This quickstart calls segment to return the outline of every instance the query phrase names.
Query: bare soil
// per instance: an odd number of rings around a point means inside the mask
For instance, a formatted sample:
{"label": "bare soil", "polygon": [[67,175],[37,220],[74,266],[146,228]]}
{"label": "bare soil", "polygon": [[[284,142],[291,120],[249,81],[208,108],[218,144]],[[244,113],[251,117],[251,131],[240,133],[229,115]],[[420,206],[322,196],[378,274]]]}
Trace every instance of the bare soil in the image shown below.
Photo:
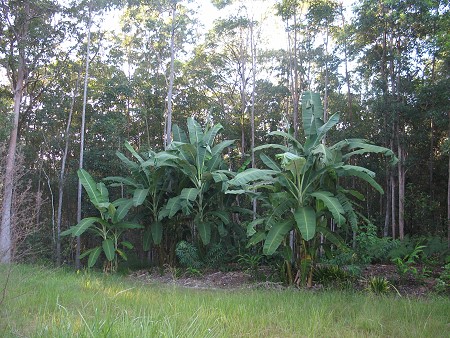
{"label": "bare soil", "polygon": [[[198,289],[223,289],[227,290],[244,289],[255,289],[259,288],[268,289],[282,289],[286,287],[280,282],[272,282],[267,280],[270,274],[269,268],[261,268],[258,274],[258,279],[253,278],[252,274],[246,271],[206,271],[192,275],[180,269],[169,268],[159,271],[140,270],[132,273],[129,278],[140,281],[146,284],[166,284]],[[357,283],[357,288],[364,289],[366,281],[373,276],[377,276],[384,277],[389,280],[401,296],[426,297],[434,291],[435,279],[439,274],[439,269],[435,269],[430,271],[427,277],[416,278],[411,274],[401,279],[394,265],[386,265],[378,264],[365,267]],[[322,285],[316,285],[312,288],[315,290],[321,289]]]}

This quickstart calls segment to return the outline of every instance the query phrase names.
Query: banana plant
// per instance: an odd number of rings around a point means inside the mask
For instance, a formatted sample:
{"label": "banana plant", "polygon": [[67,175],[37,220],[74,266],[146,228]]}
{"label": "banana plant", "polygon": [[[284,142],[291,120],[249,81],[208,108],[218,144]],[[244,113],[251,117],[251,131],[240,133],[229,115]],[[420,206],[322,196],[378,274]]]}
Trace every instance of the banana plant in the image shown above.
{"label": "banana plant", "polygon": [[180,212],[193,218],[195,227],[203,244],[207,246],[210,242],[212,232],[215,228],[221,237],[227,236],[226,226],[230,223],[229,213],[224,208],[223,203],[217,203],[218,199],[223,198],[223,192],[229,179],[233,177],[234,173],[228,170],[222,154],[225,149],[233,145],[234,140],[226,140],[216,143],[216,137],[223,128],[219,123],[203,130],[199,123],[192,118],[187,119],[188,134],[175,124],[173,128],[173,141],[166,151],[177,158],[173,162],[181,174],[183,183],[179,195],[169,199],[165,208],[159,215],[159,220],[165,217],[171,218]]}
{"label": "banana plant", "polygon": [[121,240],[121,236],[125,230],[142,228],[142,226],[125,220],[126,216],[133,205],[133,200],[121,198],[111,202],[109,200],[109,194],[108,190],[103,182],[96,183],[88,172],[81,168],[77,173],[82,184],[88,195],[90,201],[99,212],[101,217],[88,217],[83,219],[76,225],[61,233],[64,236],[69,235],[76,236],[80,236],[89,230],[102,239],[101,245],[97,246],[86,251],[79,257],[82,258],[88,256],[88,267],[93,267],[102,253],[104,253],[106,260],[104,266],[104,272],[110,271],[113,272],[117,270],[119,257],[126,261],[128,259],[124,249],[132,249],[133,245],[130,242]]}
{"label": "banana plant", "polygon": [[371,144],[367,140],[358,139],[344,140],[328,147],[323,141],[329,130],[339,123],[339,114],[333,114],[325,124],[322,119],[323,110],[319,94],[307,92],[302,95],[302,106],[303,128],[305,138],[303,143],[296,139],[291,134],[279,131],[273,132],[269,135],[281,136],[285,142],[278,144],[268,144],[256,147],[255,152],[271,148],[279,151],[274,160],[261,152],[260,159],[269,169],[250,169],[238,174],[228,182],[230,187],[226,193],[233,194],[249,193],[253,196],[262,189],[269,192],[260,197],[270,208],[263,219],[257,219],[248,225],[247,233],[250,237],[250,244],[255,244],[264,240],[263,252],[267,255],[271,255],[282,245],[287,243],[287,236],[292,230],[302,246],[299,266],[306,267],[303,276],[307,275],[307,282],[311,285],[312,269],[318,245],[317,235],[321,233],[337,245],[343,245],[338,236],[327,229],[327,221],[333,219],[338,226],[348,224],[356,228],[358,220],[352,201],[353,197],[364,199],[363,195],[356,191],[346,189],[339,184],[339,177],[354,176],[366,181],[382,194],[382,188],[374,179],[375,173],[363,167],[347,164],[352,156],[370,153],[381,153],[391,158],[392,163],[397,160],[391,150]]}
{"label": "banana plant", "polygon": [[114,176],[103,179],[112,182],[111,186],[125,186],[127,190],[132,196],[133,206],[138,207],[142,205],[146,210],[142,215],[147,220],[143,236],[143,250],[148,251],[152,244],[159,245],[163,237],[163,230],[162,217],[159,217],[166,205],[167,200],[167,196],[170,192],[170,186],[174,184],[173,176],[170,168],[175,166],[175,161],[177,157],[164,151],[158,152],[150,151],[140,154],[127,142],[125,142],[125,147],[131,154],[134,160],[131,160],[121,152],[117,151],[116,154],[119,158],[129,170],[131,175],[127,177]]}

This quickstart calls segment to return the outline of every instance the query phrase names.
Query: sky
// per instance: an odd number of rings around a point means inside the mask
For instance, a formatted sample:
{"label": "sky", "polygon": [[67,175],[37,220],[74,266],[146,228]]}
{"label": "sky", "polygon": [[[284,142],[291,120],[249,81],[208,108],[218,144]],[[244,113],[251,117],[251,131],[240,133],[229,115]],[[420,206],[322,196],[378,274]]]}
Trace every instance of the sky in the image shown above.
{"label": "sky", "polygon": [[[231,13],[236,13],[240,4],[244,4],[247,9],[249,17],[257,21],[263,22],[261,30],[261,36],[263,39],[263,44],[269,49],[279,49],[287,47],[287,36],[285,32],[283,23],[280,17],[276,16],[274,10],[274,4],[279,1],[275,0],[270,1],[264,0],[252,0],[238,1],[234,4],[227,6],[223,9],[219,10],[213,5],[210,0],[194,0],[187,5],[196,10],[198,19],[204,27],[204,32],[208,31],[212,27],[215,20],[229,17]],[[103,21],[102,28],[110,30],[119,30],[120,15],[117,11],[109,13],[108,19]],[[351,7],[355,0],[340,0],[347,9],[347,15],[351,14]],[[245,13],[240,13],[244,15]]]}

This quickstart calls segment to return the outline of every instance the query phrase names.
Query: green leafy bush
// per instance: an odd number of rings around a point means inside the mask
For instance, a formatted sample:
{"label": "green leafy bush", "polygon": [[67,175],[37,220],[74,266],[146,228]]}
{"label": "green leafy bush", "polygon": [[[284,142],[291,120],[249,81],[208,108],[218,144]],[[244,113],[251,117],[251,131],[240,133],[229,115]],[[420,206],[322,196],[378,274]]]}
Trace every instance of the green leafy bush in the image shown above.
{"label": "green leafy bush", "polygon": [[439,293],[441,293],[450,294],[450,263],[447,263],[444,267],[444,269],[436,280],[435,290]]}
{"label": "green leafy bush", "polygon": [[180,241],[176,246],[175,252],[178,259],[180,263],[183,267],[190,268],[198,269],[202,267],[202,262],[199,255],[198,249],[191,243],[184,241]]}
{"label": "green leafy bush", "polygon": [[313,279],[316,283],[321,284],[325,287],[344,288],[348,288],[352,286],[354,281],[354,276],[349,272],[343,269],[336,265],[319,265],[314,268],[313,273]]}
{"label": "green leafy bush", "polygon": [[400,242],[397,240],[393,240],[389,237],[385,237],[381,238],[377,236],[377,229],[375,225],[370,223],[360,227],[360,230],[357,234],[356,239],[356,253],[359,261],[364,264],[369,264],[374,263],[385,262],[389,261],[389,255],[393,250],[399,246]]}
{"label": "green leafy bush", "polygon": [[227,261],[229,257],[223,244],[221,243],[215,243],[210,246],[210,247],[204,259],[204,262],[207,267],[214,268],[218,268],[225,264]]}

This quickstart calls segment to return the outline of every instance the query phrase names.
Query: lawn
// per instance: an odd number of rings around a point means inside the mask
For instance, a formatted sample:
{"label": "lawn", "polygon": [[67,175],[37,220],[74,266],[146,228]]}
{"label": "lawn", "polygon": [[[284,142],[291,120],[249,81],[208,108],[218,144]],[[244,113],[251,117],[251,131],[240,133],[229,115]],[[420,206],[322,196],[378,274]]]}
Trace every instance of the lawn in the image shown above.
{"label": "lawn", "polygon": [[[6,297],[0,305],[0,337],[235,337],[449,337],[450,317],[450,299],[445,297],[431,297],[424,299],[415,299],[395,296],[383,297],[357,292],[278,290],[197,290],[165,285],[146,285],[122,276],[106,276],[95,273],[75,273],[59,269],[20,265],[13,268],[7,286]],[[2,290],[8,275],[6,266],[0,266],[0,290]]]}

